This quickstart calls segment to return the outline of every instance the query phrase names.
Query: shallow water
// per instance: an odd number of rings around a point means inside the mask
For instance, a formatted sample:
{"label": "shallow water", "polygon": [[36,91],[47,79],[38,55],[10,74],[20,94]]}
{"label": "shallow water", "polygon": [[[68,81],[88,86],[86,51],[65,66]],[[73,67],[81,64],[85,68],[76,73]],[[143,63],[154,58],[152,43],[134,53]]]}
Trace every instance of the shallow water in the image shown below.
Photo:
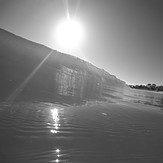
{"label": "shallow water", "polygon": [[[159,163],[163,162],[163,157],[162,153],[163,149],[163,126],[162,128],[163,120],[163,111],[157,112],[148,112],[148,110],[143,110],[143,107],[152,107],[147,105],[141,105],[142,109],[140,109],[140,105],[134,104],[133,106],[116,102],[90,101],[79,105],[75,104],[73,105],[63,104],[65,105],[43,102],[14,102],[11,104],[1,103],[0,108],[0,162],[13,163],[46,163],[50,162],[79,163],[92,163],[97,162],[110,163],[124,163],[128,162],[137,163],[143,163],[147,162],[154,163]],[[153,109],[157,109],[160,107],[153,107]]]}
{"label": "shallow water", "polygon": [[133,90],[124,90],[123,95],[125,96],[123,96],[127,101],[131,101],[135,103],[139,103],[149,105],[155,106],[163,108],[163,95],[162,93],[153,91],[141,90],[131,89]]}

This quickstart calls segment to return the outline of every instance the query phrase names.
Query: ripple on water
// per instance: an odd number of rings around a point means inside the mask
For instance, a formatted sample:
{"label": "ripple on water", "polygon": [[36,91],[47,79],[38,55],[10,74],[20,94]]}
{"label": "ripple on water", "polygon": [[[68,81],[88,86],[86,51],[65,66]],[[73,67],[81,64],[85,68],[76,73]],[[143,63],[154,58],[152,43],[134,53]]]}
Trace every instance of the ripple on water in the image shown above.
{"label": "ripple on water", "polygon": [[[147,128],[142,126],[140,122],[136,124],[133,120],[130,123],[119,119],[123,116],[105,108],[93,107],[86,107],[84,106],[80,107],[64,106],[48,103],[14,103],[12,106],[0,104],[0,162],[17,162],[15,163],[23,162],[27,163],[64,162],[70,163],[83,162],[135,162],[148,162],[152,160],[157,160],[157,158],[161,158],[163,160],[161,153],[153,153],[153,148],[157,149],[157,141],[151,145],[148,145],[149,141],[145,141],[151,139],[151,134],[146,134],[142,131]],[[140,137],[138,132],[148,137]],[[128,116],[128,120],[133,119]]]}

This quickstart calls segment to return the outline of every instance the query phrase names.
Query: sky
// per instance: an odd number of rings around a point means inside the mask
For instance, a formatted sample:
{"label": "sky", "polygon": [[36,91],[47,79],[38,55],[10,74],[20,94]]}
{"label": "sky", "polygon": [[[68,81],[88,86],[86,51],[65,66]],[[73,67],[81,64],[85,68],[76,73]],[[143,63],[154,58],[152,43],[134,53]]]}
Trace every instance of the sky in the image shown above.
{"label": "sky", "polygon": [[[154,83],[158,85],[163,85],[163,4],[162,0],[0,0],[0,28],[4,29],[29,40],[42,44],[51,48],[59,50],[76,56],[85,59],[94,65],[107,71],[111,74],[124,81],[128,84],[143,84]],[[82,25],[84,36],[82,43],[75,49],[63,49],[59,47],[55,37],[56,33],[55,32],[59,22],[67,16],[67,11],[72,18],[74,16]]]}

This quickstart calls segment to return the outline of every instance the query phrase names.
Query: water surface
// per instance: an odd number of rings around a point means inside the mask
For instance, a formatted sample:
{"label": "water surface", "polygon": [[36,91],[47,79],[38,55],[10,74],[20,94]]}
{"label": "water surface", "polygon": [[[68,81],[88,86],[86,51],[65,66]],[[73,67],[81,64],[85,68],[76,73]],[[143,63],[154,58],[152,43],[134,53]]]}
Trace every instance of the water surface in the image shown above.
{"label": "water surface", "polygon": [[[95,101],[95,100],[84,102],[79,104],[75,103],[71,104],[52,103],[48,102],[38,101],[29,102],[25,101],[14,102],[10,104],[8,103],[0,103],[0,162],[13,163],[46,163],[50,162],[79,163],[109,162],[114,163],[128,162],[143,163],[147,162],[154,163],[159,163],[163,162],[162,149],[163,151],[163,126],[163,113],[161,105],[157,106],[147,105],[149,104],[123,103],[123,98],[116,98],[116,101],[113,97],[118,94],[118,91],[111,96],[109,101]],[[141,94],[138,100],[152,99]],[[154,111],[150,112],[152,108]]]}

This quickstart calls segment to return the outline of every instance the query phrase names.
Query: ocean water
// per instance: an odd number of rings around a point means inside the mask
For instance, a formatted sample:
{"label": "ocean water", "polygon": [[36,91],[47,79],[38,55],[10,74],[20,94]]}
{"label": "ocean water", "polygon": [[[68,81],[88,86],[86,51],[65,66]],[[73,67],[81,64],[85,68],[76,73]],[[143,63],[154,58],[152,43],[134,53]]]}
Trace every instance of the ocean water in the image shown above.
{"label": "ocean water", "polygon": [[131,101],[135,103],[139,103],[148,105],[155,106],[162,108],[163,108],[163,93],[161,92],[150,91],[144,90],[138,90],[134,89],[132,90],[123,90],[125,91],[121,94],[125,95],[123,96],[127,101]]}
{"label": "ocean water", "polygon": [[124,91],[123,93],[117,90],[110,90],[110,92],[105,95],[105,100],[86,100],[80,103],[73,102],[69,103],[58,101],[53,103],[42,100],[21,101],[3,102],[0,103],[0,163],[48,163],[52,162],[71,163],[149,163],[163,163],[163,154],[162,156],[163,147],[163,94],[143,91]]}

